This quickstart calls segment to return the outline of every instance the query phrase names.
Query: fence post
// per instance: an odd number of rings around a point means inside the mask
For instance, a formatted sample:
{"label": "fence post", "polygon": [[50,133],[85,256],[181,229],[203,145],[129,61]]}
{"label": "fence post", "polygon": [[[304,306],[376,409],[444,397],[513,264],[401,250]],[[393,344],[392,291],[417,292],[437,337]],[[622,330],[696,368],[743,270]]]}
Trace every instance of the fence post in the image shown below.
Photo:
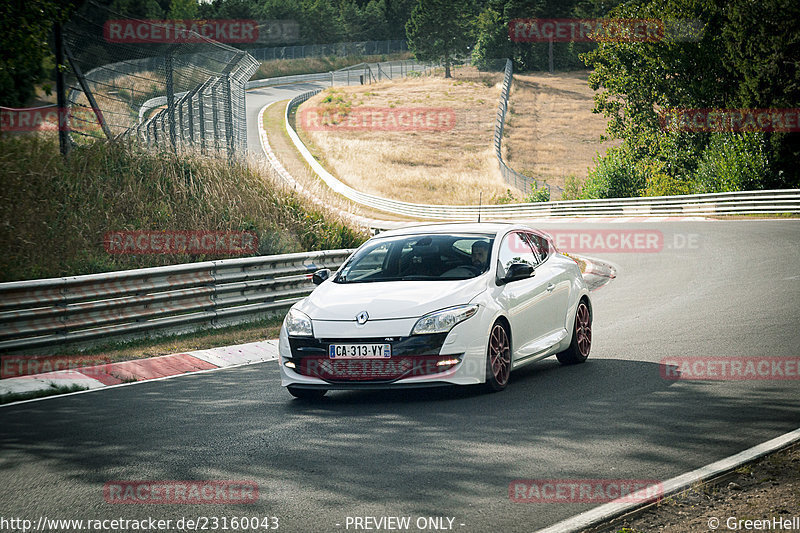
{"label": "fence post", "polygon": [[227,74],[225,79],[226,81],[225,87],[226,91],[225,127],[227,140],[227,146],[228,158],[231,159],[234,157],[234,152],[235,148],[234,143],[233,127],[232,90],[230,74]]}
{"label": "fence post", "polygon": [[[60,23],[54,24],[54,36],[56,63],[56,80],[57,96],[58,116],[59,126],[58,131],[60,151],[63,156],[67,156],[70,148],[69,143],[68,132],[66,126],[66,110],[67,106],[66,101],[66,88],[63,68],[64,64],[63,43]],[[62,124],[62,116],[64,120]]]}
{"label": "fence post", "polygon": [[174,152],[176,145],[175,118],[173,75],[173,66],[172,55],[171,50],[164,58],[165,77],[166,81],[167,103],[167,114],[169,133],[169,138],[171,146]]}
{"label": "fence post", "polygon": [[219,150],[219,142],[218,113],[217,86],[217,82],[214,82],[211,88],[211,99],[213,131],[214,139],[214,151]]}
{"label": "fence post", "polygon": [[205,117],[204,110],[205,104],[203,92],[206,87],[202,87],[198,94],[198,121],[200,138],[201,148],[201,153],[206,155],[206,144],[205,121]]}
{"label": "fence post", "polygon": [[184,101],[182,98],[181,101],[177,109],[179,122],[178,134],[178,138],[179,144],[183,144],[185,140],[184,131],[184,113],[182,112]]}
{"label": "fence post", "polygon": [[194,94],[192,94],[189,99],[187,103],[187,111],[188,131],[188,135],[190,144],[194,144],[194,133],[193,124],[194,126],[193,117],[193,108]]}

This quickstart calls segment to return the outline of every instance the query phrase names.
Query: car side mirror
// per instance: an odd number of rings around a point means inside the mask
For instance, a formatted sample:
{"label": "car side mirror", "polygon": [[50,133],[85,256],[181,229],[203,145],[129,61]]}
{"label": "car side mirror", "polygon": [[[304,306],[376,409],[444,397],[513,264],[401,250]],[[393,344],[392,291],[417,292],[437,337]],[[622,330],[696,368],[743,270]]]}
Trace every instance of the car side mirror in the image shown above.
{"label": "car side mirror", "polygon": [[512,263],[505,275],[501,280],[503,284],[509,283],[515,281],[528,278],[534,274],[534,270],[532,266],[526,263]]}
{"label": "car side mirror", "polygon": [[326,268],[315,271],[312,277],[312,280],[315,285],[320,285],[330,277],[331,273],[330,269]]}

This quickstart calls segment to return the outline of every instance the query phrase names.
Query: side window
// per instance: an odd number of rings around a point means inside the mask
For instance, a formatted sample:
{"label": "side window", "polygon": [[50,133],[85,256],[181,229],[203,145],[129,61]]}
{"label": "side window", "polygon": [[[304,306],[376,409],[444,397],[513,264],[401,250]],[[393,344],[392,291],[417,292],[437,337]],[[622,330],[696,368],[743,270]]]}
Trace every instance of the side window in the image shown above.
{"label": "side window", "polygon": [[531,246],[538,256],[543,263],[551,253],[550,244],[548,240],[543,236],[536,234],[530,233],[525,235],[528,236]]}
{"label": "side window", "polygon": [[527,241],[521,233],[517,232],[513,232],[505,237],[500,248],[498,258],[498,276],[503,277],[511,264],[521,262],[529,264],[534,267],[539,263]]}

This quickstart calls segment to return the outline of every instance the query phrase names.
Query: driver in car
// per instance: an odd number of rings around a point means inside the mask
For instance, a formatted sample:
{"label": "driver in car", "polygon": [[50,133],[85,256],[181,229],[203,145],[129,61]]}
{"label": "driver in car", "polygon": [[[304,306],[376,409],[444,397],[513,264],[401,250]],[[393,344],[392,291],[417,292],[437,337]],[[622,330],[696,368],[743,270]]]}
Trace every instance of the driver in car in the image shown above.
{"label": "driver in car", "polygon": [[489,244],[484,241],[475,241],[471,248],[471,259],[472,265],[479,273],[483,273],[488,268]]}

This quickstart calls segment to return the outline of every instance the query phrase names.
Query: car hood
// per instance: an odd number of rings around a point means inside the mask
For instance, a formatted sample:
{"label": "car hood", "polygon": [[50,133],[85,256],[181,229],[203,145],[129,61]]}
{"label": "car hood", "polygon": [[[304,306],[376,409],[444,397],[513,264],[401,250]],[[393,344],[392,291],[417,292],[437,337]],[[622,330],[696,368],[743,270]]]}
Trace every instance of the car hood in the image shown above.
{"label": "car hood", "polygon": [[401,281],[339,284],[329,280],[318,286],[312,294],[299,304],[297,308],[308,315],[313,320],[331,320],[354,321],[357,314],[366,310],[372,320],[407,318],[418,317],[430,312],[455,305],[466,304],[487,287],[487,279],[485,275],[467,280],[439,281]]}

